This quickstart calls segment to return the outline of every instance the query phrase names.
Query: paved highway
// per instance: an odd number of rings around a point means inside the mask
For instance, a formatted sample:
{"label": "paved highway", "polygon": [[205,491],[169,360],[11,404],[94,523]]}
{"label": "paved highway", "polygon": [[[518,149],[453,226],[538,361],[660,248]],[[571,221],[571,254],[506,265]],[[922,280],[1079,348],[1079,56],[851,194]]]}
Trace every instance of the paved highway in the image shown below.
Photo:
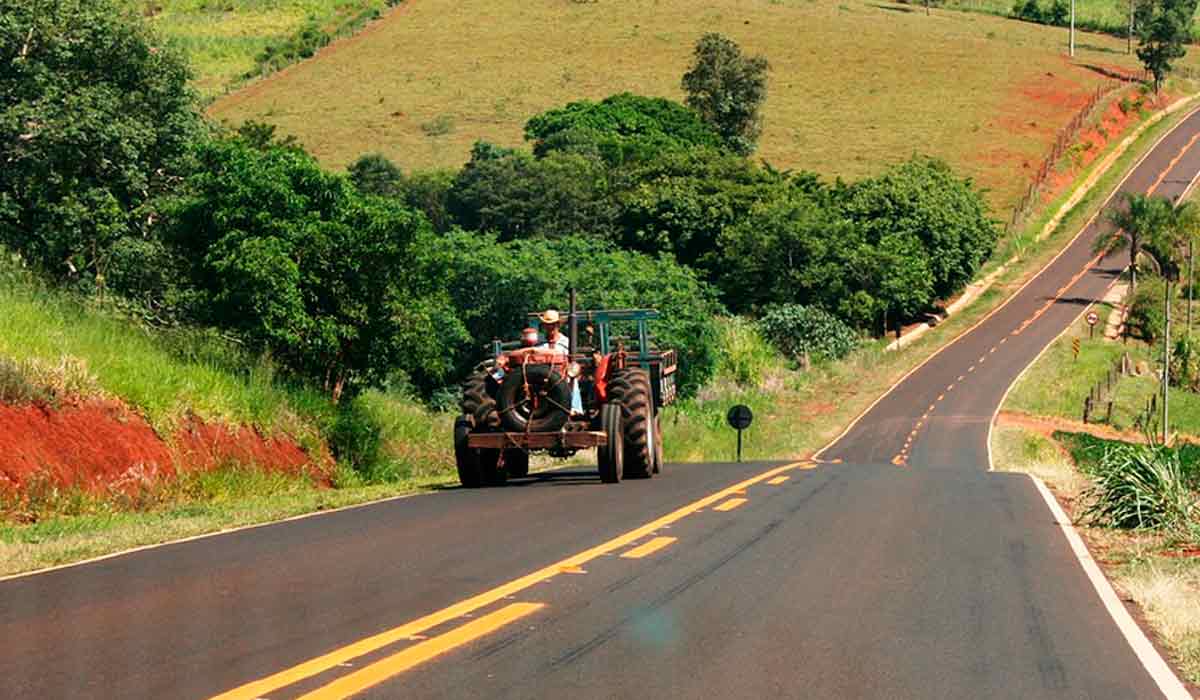
{"label": "paved highway", "polygon": [[[988,425],[1007,388],[1036,354],[1107,288],[1121,267],[1120,259],[1095,260],[1091,244],[1105,222],[1094,222],[1010,302],[904,379],[816,460],[792,463],[671,465],[655,480],[604,487],[588,471],[542,476],[502,489],[455,491],[397,500],[160,547],[70,568],[0,582],[0,698],[545,698],[774,697],[847,698],[1146,698],[1184,691],[1115,621],[1033,480],[1023,475],[989,472]],[[1200,114],[1177,126],[1126,179],[1123,189],[1178,196],[1200,172]]]}

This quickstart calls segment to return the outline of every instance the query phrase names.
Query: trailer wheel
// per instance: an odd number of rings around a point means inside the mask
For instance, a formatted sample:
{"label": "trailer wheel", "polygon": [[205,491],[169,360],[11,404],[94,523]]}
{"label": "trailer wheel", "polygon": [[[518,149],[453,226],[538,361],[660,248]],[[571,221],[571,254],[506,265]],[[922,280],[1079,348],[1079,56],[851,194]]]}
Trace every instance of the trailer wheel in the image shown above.
{"label": "trailer wheel", "polygon": [[616,483],[620,481],[623,475],[624,450],[621,420],[622,414],[620,406],[610,403],[601,408],[601,428],[606,434],[606,443],[598,447],[598,465],[601,481],[605,483]]}
{"label": "trailer wheel", "polygon": [[622,421],[624,436],[624,463],[626,474],[629,478],[650,478],[654,472],[655,462],[654,458],[655,446],[652,442],[651,429],[652,412],[650,382],[647,371],[639,367],[629,367],[614,372],[608,383],[608,398],[610,403],[619,405],[622,410]]}
{"label": "trailer wheel", "polygon": [[521,449],[508,449],[503,451],[503,463],[506,474],[509,478],[521,478],[527,476],[529,471],[529,453]]}
{"label": "trailer wheel", "polygon": [[471,419],[464,416],[456,419],[454,426],[454,447],[457,471],[461,485],[466,488],[478,488],[482,483],[482,477],[478,451],[468,446],[468,439],[473,426]]}

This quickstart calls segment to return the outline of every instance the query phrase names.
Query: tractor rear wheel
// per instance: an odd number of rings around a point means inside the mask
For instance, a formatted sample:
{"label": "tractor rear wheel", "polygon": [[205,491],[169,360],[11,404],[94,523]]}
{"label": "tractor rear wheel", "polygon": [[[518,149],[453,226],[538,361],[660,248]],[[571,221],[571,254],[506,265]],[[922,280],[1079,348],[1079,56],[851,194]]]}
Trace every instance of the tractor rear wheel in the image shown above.
{"label": "tractor rear wheel", "polygon": [[606,442],[598,447],[598,465],[601,481],[605,483],[616,483],[620,481],[623,475],[623,468],[624,454],[622,428],[622,411],[618,405],[610,403],[601,408],[601,428],[606,434]]}
{"label": "tractor rear wheel", "polygon": [[608,402],[621,406],[624,437],[624,467],[626,476],[632,478],[650,478],[655,471],[655,448],[651,434],[653,411],[649,375],[645,369],[638,367],[628,367],[614,372],[608,383]]}
{"label": "tractor rear wheel", "polygon": [[521,478],[527,476],[529,471],[529,453],[521,449],[508,449],[503,451],[503,463],[506,474],[509,478]]}
{"label": "tractor rear wheel", "polygon": [[460,405],[463,414],[469,417],[474,421],[474,425],[482,429],[496,429],[500,427],[500,420],[496,402],[488,390],[489,374],[485,371],[478,371],[469,376],[462,385],[463,392]]}

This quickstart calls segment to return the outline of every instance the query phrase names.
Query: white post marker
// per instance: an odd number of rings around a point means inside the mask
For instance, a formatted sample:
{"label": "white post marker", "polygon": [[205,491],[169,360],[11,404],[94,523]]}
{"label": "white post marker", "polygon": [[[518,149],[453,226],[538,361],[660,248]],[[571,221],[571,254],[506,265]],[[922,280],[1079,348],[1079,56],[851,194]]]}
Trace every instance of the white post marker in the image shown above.
{"label": "white post marker", "polygon": [[1075,54],[1075,0],[1071,0],[1070,15],[1070,28],[1069,51],[1069,55],[1074,58]]}
{"label": "white post marker", "polygon": [[1089,339],[1094,339],[1094,330],[1099,319],[1098,314],[1094,311],[1090,311],[1086,316],[1086,321],[1089,326]]}

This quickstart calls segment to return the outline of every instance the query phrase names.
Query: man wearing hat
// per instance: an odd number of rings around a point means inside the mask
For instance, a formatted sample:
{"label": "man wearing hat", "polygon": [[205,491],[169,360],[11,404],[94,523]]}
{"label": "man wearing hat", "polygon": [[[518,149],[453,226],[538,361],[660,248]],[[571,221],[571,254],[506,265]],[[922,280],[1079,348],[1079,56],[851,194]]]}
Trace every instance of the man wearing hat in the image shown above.
{"label": "man wearing hat", "polygon": [[544,342],[536,347],[537,350],[548,350],[567,354],[569,350],[569,339],[560,331],[561,321],[558,311],[554,309],[547,309],[538,315],[542,334],[545,338]]}

